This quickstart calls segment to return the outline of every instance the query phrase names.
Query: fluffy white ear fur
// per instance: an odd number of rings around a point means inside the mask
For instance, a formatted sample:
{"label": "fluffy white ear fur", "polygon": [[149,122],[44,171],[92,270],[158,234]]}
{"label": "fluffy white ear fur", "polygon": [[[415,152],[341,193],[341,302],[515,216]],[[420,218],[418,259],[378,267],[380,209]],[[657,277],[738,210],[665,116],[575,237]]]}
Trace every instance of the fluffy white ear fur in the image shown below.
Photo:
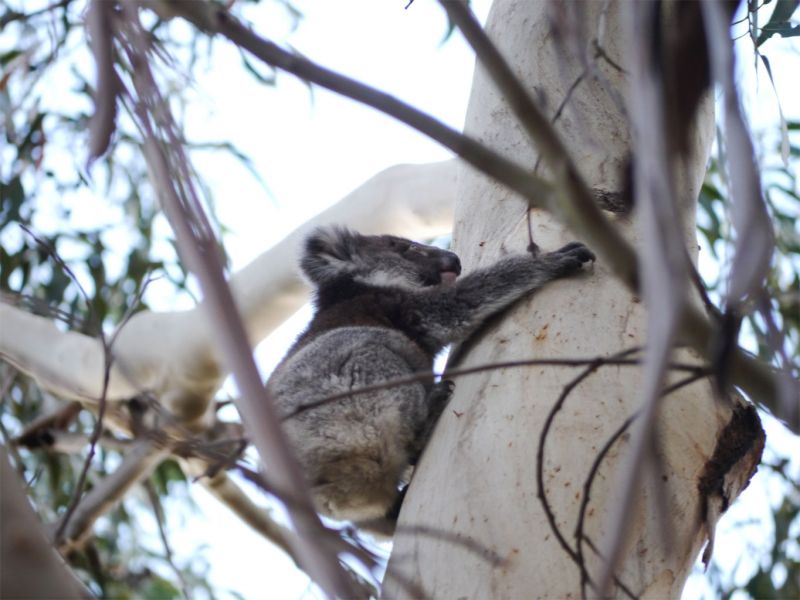
{"label": "fluffy white ear fur", "polygon": [[419,289],[421,286],[413,271],[403,267],[402,261],[397,257],[392,257],[390,252],[384,255],[381,261],[373,254],[364,254],[362,246],[364,237],[343,227],[333,226],[317,228],[307,239],[301,265],[302,271],[311,284],[319,286],[331,282],[338,277],[347,276],[360,283],[374,287],[398,287],[410,290]]}
{"label": "fluffy white ear fur", "polygon": [[421,287],[418,283],[409,280],[405,273],[401,271],[383,270],[374,270],[364,275],[355,275],[354,280],[365,285],[375,287],[395,287],[410,290],[417,290]]}
{"label": "fluffy white ear fur", "polygon": [[343,227],[319,227],[307,238],[301,263],[302,272],[313,284],[317,284],[329,281],[345,273],[353,273],[356,269],[352,259],[356,247],[358,234],[354,233]]}

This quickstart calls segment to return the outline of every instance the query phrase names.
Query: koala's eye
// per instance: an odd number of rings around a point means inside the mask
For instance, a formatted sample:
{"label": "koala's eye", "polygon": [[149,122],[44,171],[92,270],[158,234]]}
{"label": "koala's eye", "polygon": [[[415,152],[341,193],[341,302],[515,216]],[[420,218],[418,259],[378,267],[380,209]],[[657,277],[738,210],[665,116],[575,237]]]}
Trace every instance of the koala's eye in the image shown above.
{"label": "koala's eye", "polygon": [[400,239],[389,239],[389,247],[394,251],[400,252],[404,252],[408,250],[409,246],[411,245],[410,242],[405,241]]}
{"label": "koala's eye", "polygon": [[423,256],[427,256],[427,250],[422,246],[415,244],[411,244],[406,251],[415,254]]}

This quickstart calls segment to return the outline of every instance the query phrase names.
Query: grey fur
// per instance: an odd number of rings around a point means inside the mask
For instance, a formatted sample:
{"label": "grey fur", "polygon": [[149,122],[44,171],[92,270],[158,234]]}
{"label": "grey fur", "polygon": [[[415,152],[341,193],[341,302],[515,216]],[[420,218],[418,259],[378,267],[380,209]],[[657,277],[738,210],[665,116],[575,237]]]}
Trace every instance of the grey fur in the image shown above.
{"label": "grey fur", "polygon": [[317,509],[330,518],[349,521],[374,532],[391,535],[401,499],[400,489],[443,408],[453,384],[422,381],[331,401],[296,414],[299,408],[329,396],[419,372],[431,372],[434,356],[449,344],[463,341],[488,318],[549,281],[578,271],[595,256],[584,245],[574,242],[555,252],[536,256],[515,254],[452,282],[461,269],[458,257],[451,252],[391,236],[366,236],[340,228],[320,228],[308,237],[301,263],[302,269],[316,289],[314,318],[267,382],[283,416],[293,414],[283,425],[309,482]]}

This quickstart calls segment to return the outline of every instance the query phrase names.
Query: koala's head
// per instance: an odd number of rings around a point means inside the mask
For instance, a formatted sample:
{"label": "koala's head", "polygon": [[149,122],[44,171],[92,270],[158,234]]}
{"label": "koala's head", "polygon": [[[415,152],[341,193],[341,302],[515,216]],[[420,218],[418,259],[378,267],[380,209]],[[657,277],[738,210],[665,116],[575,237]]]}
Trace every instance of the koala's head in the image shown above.
{"label": "koala's head", "polygon": [[367,285],[381,287],[399,287],[412,289],[453,282],[461,271],[460,259],[451,252],[390,235],[366,236],[338,227],[320,227],[307,238],[301,264],[302,270],[313,284],[320,286],[347,279]]}

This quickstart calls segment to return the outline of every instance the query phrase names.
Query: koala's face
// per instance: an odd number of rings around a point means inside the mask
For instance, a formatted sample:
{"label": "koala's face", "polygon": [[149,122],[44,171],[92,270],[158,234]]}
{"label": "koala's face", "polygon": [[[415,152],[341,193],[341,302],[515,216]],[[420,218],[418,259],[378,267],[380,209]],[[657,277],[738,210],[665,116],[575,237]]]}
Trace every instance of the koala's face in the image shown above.
{"label": "koala's face", "polygon": [[393,286],[408,288],[417,288],[437,285],[442,283],[449,284],[455,281],[461,270],[460,260],[456,254],[439,248],[388,235],[380,236],[362,236],[359,251],[359,258],[364,268],[354,276],[355,280],[371,285],[384,287]]}
{"label": "koala's face", "polygon": [[306,275],[317,285],[324,285],[342,279],[348,279],[371,286],[384,287],[400,287],[414,289],[453,282],[462,271],[458,256],[451,252],[390,235],[367,236],[339,228],[320,228],[306,240],[306,249],[301,264]]}

